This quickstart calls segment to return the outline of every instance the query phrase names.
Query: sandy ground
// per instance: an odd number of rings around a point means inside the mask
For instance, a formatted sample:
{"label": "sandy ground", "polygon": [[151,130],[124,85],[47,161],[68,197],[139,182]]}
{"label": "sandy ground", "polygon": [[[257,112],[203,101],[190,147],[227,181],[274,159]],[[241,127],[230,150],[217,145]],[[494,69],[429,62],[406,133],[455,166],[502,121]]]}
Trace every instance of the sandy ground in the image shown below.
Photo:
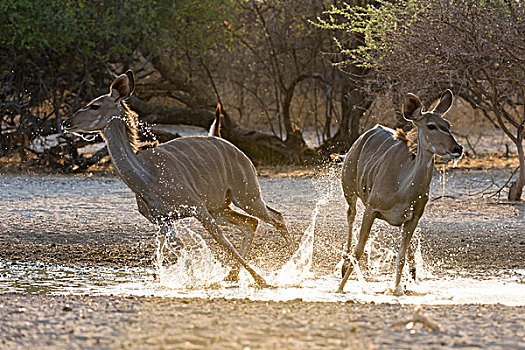
{"label": "sandy ground", "polygon": [[398,324],[412,319],[414,306],[361,304],[307,303],[298,301],[282,302],[257,302],[242,300],[165,299],[157,298],[64,296],[0,295],[1,333],[0,348],[26,349],[30,346],[40,349],[144,349],[148,348],[167,349],[339,349],[343,348],[362,349],[430,349],[443,348],[480,349],[525,349],[525,307],[515,307],[472,305],[425,307],[419,312],[438,326],[439,330],[432,332],[421,323],[410,325]]}
{"label": "sandy ground", "polygon": [[[359,304],[288,302],[268,302],[156,298],[30,295],[2,294],[0,298],[0,348],[135,348],[243,348],[347,348],[368,349],[419,348],[460,348],[525,349],[525,308],[519,307],[469,305],[424,307],[421,313],[440,325],[440,331],[431,332],[419,323],[412,329],[395,323],[410,319],[415,306]],[[155,229],[137,211],[132,194],[117,177],[0,176],[0,260],[85,265],[152,266]],[[443,191],[440,174],[435,174],[431,199],[418,231],[423,257],[436,273],[446,273],[449,269],[494,272],[500,269],[525,267],[525,203],[507,203],[503,198],[488,198],[473,194],[486,187],[494,180],[502,184],[510,169],[449,169]],[[320,197],[327,196],[330,200],[320,208],[314,253],[314,270],[320,273],[332,270],[340,258],[339,252],[346,239],[345,205],[335,169],[333,177],[261,177],[263,197],[273,207],[283,212],[296,241],[310,222],[313,209]],[[264,224],[259,230],[249,262],[274,269],[289,257],[279,235]],[[399,231],[378,221],[373,230],[377,242],[388,247],[398,246]],[[238,242],[238,236],[232,233],[232,240]]]}

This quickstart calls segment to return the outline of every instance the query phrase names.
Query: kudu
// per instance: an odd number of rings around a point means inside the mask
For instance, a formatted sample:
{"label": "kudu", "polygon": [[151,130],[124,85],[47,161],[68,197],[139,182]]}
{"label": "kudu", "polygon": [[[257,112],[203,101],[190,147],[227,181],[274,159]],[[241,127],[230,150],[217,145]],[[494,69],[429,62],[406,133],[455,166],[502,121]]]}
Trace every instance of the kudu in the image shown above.
{"label": "kudu", "polygon": [[[349,257],[352,241],[352,230],[356,212],[356,199],[360,198],[365,207],[357,244],[352,255],[357,264],[363,253],[373,222],[377,218],[387,221],[392,226],[402,226],[402,241],[398,252],[396,264],[395,294],[399,295],[404,293],[400,283],[407,250],[409,260],[414,264],[414,255],[410,243],[414,231],[422,215],[429,196],[429,189],[434,167],[434,155],[460,157],[463,150],[450,131],[450,124],[443,117],[451,107],[453,96],[451,90],[446,90],[435,108],[431,111],[424,111],[420,100],[413,94],[406,95],[403,114],[404,118],[412,122],[417,130],[417,150],[415,155],[410,148],[410,142],[400,130],[396,131],[379,125],[363,134],[353,145],[345,157],[342,172],[342,184],[344,195],[349,206],[347,211],[348,233],[347,253]],[[342,269],[343,279],[337,291],[342,292],[353,269],[353,265],[346,260]],[[415,266],[411,271],[415,279]]]}
{"label": "kudu", "polygon": [[[115,79],[109,89],[109,93],[92,100],[89,104],[75,113],[63,123],[64,131],[75,133],[101,133],[106,142],[112,162],[118,174],[126,184],[135,194],[139,212],[154,224],[165,227],[164,223],[187,217],[195,217],[219,244],[241,265],[249,272],[260,286],[267,286],[265,280],[250,267],[245,260],[253,241],[258,223],[258,218],[274,226],[284,238],[289,247],[292,248],[292,241],[281,213],[267,206],[262,199],[255,169],[252,163],[246,155],[231,143],[214,135],[219,135],[220,109],[210,132],[211,136],[195,136],[181,137],[153,148],[137,151],[137,115],[129,109],[124,101],[134,92],[134,75],[129,71]],[[240,254],[224,235],[219,225],[233,225],[242,230],[245,234]],[[251,216],[242,214],[232,209],[232,203],[243,210]],[[233,275],[237,275],[238,265],[234,263]]]}

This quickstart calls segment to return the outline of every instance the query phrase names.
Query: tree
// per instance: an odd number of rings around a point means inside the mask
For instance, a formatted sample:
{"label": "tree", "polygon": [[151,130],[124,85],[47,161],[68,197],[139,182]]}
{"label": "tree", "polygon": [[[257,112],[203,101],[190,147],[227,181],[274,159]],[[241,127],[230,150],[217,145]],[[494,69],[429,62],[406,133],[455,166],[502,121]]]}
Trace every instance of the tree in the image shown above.
{"label": "tree", "polygon": [[[169,45],[168,56],[164,45],[154,44],[151,61],[164,80],[170,82],[166,85],[165,95],[175,98],[186,110],[163,109],[158,106],[134,103],[134,107],[141,109],[148,121],[161,121],[165,123],[189,123],[183,111],[202,116],[202,120],[195,123],[201,126],[212,122],[212,115],[202,110],[214,105],[217,100],[222,100],[229,122],[223,127],[223,136],[233,142],[257,162],[262,161],[296,163],[313,160],[316,156],[313,149],[307,147],[301,130],[305,126],[314,126],[317,132],[320,124],[323,133],[317,133],[319,144],[332,138],[331,126],[335,112],[333,105],[337,103],[338,73],[323,60],[320,54],[324,44],[329,43],[329,35],[311,26],[308,20],[324,8],[322,3],[287,1],[235,1],[235,6],[220,9],[223,16],[207,16],[214,40],[207,40],[208,44],[190,39],[194,45],[189,46],[184,42]],[[179,10],[177,17],[186,16],[186,20],[176,21],[193,25],[200,23],[193,10],[183,15]],[[183,33],[195,33],[199,30],[170,30],[171,41],[176,41]],[[188,95],[200,96],[199,100],[188,99]],[[241,122],[247,123],[248,127],[238,127]],[[172,61],[184,63],[175,66]],[[185,83],[191,87],[184,90]],[[314,115],[313,121],[307,117]]]}
{"label": "tree", "polygon": [[360,34],[364,39],[363,44],[355,48],[339,45],[346,61],[373,69],[374,74],[369,76],[366,88],[378,94],[391,93],[400,96],[409,91],[415,91],[433,100],[445,88],[451,88],[473,106],[484,111],[485,115],[501,128],[517,148],[519,163],[518,178],[510,185],[508,200],[520,200],[525,182],[525,157],[523,145],[525,129],[525,4],[520,1],[490,0],[451,0],[423,1],[407,0],[409,1],[383,2],[376,6],[332,8],[327,15],[332,17],[324,21],[324,26],[340,28],[351,35]]}
{"label": "tree", "polygon": [[[217,101],[221,101],[226,109],[222,135],[244,151],[257,163],[297,163],[322,161],[330,151],[346,151],[359,132],[359,119],[366,107],[362,92],[322,58],[321,51],[329,44],[331,34],[311,25],[310,20],[332,2],[216,0],[156,0],[145,3],[137,0],[88,2],[84,0],[60,1],[0,0],[0,45],[0,157],[9,157],[18,151],[24,164],[49,167],[65,171],[80,172],[102,160],[108,151],[102,150],[93,155],[83,154],[81,149],[88,141],[58,132],[61,119],[103,92],[114,76],[131,68],[136,72],[137,90],[130,103],[144,121],[151,123],[186,124],[209,128]],[[308,147],[302,132],[307,128],[314,131],[319,148]]]}
{"label": "tree", "polygon": [[[81,159],[75,149],[86,144],[82,141],[78,143],[71,138],[58,135],[58,126],[63,116],[97,94],[96,86],[112,77],[108,72],[127,68],[134,59],[137,47],[151,34],[157,31],[158,25],[156,7],[137,0],[122,1],[90,1],[80,0],[66,1],[0,0],[0,98],[0,157],[16,151],[20,153],[22,160],[31,159],[37,165],[68,168]],[[35,140],[51,135],[58,136],[59,144],[50,146],[44,143],[40,148],[34,145]]]}

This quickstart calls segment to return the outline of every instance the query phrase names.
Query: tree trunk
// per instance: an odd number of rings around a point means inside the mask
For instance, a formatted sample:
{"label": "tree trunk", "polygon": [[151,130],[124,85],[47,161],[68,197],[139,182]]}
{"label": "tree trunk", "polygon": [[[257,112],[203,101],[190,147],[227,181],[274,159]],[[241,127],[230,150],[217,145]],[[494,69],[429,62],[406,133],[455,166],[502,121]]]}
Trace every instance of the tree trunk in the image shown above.
{"label": "tree trunk", "polygon": [[512,182],[509,189],[508,200],[511,201],[520,201],[523,191],[525,184],[525,155],[523,147],[523,132],[518,132],[518,141],[516,145],[518,152],[519,164],[518,179]]}
{"label": "tree trunk", "polygon": [[303,136],[301,130],[293,125],[291,114],[291,105],[293,98],[295,87],[302,81],[308,78],[318,77],[317,75],[303,74],[296,77],[290,85],[284,92],[284,100],[282,106],[283,123],[285,127],[286,135],[286,139],[285,143],[294,156],[291,160],[294,163],[299,163],[304,161],[303,153],[307,146]]}
{"label": "tree trunk", "polygon": [[171,90],[183,91],[187,96],[184,98],[179,98],[180,101],[189,106],[196,107],[205,105],[210,101],[214,100],[208,89],[203,89],[188,81],[186,74],[175,65],[174,65],[170,55],[165,52],[165,45],[160,45],[156,42],[152,42],[144,44],[143,51],[143,55],[151,57],[150,61],[163,78],[171,84]]}
{"label": "tree trunk", "polygon": [[[341,92],[341,117],[338,129],[335,135],[320,147],[319,152],[326,155],[332,153],[346,153],[354,142],[360,135],[360,121],[366,111],[370,106],[372,101],[360,88],[355,81],[348,79],[342,79],[343,84]],[[362,68],[352,67],[352,73],[364,74]]]}

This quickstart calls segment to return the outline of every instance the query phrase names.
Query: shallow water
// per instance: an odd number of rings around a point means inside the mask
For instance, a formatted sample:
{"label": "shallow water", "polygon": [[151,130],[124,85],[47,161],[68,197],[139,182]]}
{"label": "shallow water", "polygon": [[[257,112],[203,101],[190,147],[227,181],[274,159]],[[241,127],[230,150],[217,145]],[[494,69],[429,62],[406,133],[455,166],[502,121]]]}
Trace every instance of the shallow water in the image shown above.
{"label": "shallow water", "polygon": [[[299,299],[308,301],[425,304],[461,304],[468,303],[518,305],[525,305],[525,269],[501,270],[480,273],[472,270],[442,271],[437,274],[422,260],[420,249],[416,249],[416,264],[418,268],[418,280],[407,284],[405,296],[399,297],[392,295],[393,279],[392,267],[396,254],[390,247],[383,247],[371,236],[361,263],[367,266],[364,276],[358,268],[355,275],[347,284],[344,294],[334,293],[340,282],[340,264],[331,272],[315,271],[313,267],[316,221],[326,219],[326,213],[334,210],[334,204],[341,211],[336,202],[341,200],[341,190],[335,173],[323,178],[312,179],[310,185],[316,192],[310,216],[305,211],[304,222],[310,222],[303,234],[299,247],[293,256],[279,270],[269,271],[253,266],[274,288],[260,289],[253,285],[253,279],[242,269],[237,283],[223,282],[230,269],[219,262],[200,235],[191,229],[191,222],[183,220],[173,224],[170,232],[184,241],[185,248],[168,254],[166,259],[158,257],[157,264],[151,268],[84,267],[60,265],[46,265],[35,263],[21,263],[0,261],[0,293],[125,295],[174,297],[221,298],[282,301]],[[341,256],[341,249],[330,247],[327,252]],[[360,214],[357,215],[354,231],[360,226]],[[278,192],[279,181],[269,179]],[[417,230],[413,241],[418,241]]]}
{"label": "shallow water", "polygon": [[[297,252],[277,271],[265,271],[253,266],[274,288],[257,288],[245,270],[241,270],[238,282],[232,283],[223,281],[231,269],[219,262],[200,235],[191,229],[191,220],[181,220],[171,226],[170,233],[182,239],[186,245],[182,250],[170,251],[177,256],[175,261],[158,255],[155,267],[147,268],[85,267],[8,262],[0,261],[0,293],[61,294],[115,295],[128,296],[153,296],[187,298],[207,298],[246,299],[264,301],[280,301],[297,300],[317,302],[350,302],[420,304],[438,305],[445,304],[502,304],[510,306],[525,305],[525,269],[496,270],[491,272],[459,271],[449,270],[435,275],[422,259],[419,244],[416,253],[416,265],[418,269],[418,280],[406,283],[406,295],[399,297],[392,294],[394,276],[391,269],[395,254],[391,249],[379,245],[372,237],[365,251],[365,256],[361,265],[367,264],[365,276],[358,268],[346,285],[344,294],[335,292],[341,280],[339,271],[342,262],[330,273],[320,273],[312,269],[316,222],[320,210],[329,203],[334,191],[338,190],[332,182],[321,181],[312,183],[320,195],[310,218],[310,224],[304,232]],[[173,248],[168,243],[168,250]],[[408,281],[406,274],[403,280]]]}
{"label": "shallow water", "polygon": [[392,295],[393,276],[385,275],[368,278],[366,282],[355,279],[347,282],[344,295],[335,292],[341,278],[335,274],[320,276],[312,275],[294,286],[260,289],[247,282],[248,276],[242,273],[240,283],[217,282],[213,286],[190,288],[171,288],[154,280],[154,270],[141,268],[80,267],[60,265],[45,266],[39,264],[0,262],[0,293],[49,294],[57,295],[74,294],[136,296],[154,296],[188,298],[212,298],[245,299],[265,301],[282,301],[293,300],[335,302],[347,302],[421,304],[435,305],[446,304],[502,304],[510,306],[525,305],[525,270],[508,270],[491,273],[475,273],[463,271],[448,271],[442,276],[427,278],[407,284],[406,296],[397,297]]}

